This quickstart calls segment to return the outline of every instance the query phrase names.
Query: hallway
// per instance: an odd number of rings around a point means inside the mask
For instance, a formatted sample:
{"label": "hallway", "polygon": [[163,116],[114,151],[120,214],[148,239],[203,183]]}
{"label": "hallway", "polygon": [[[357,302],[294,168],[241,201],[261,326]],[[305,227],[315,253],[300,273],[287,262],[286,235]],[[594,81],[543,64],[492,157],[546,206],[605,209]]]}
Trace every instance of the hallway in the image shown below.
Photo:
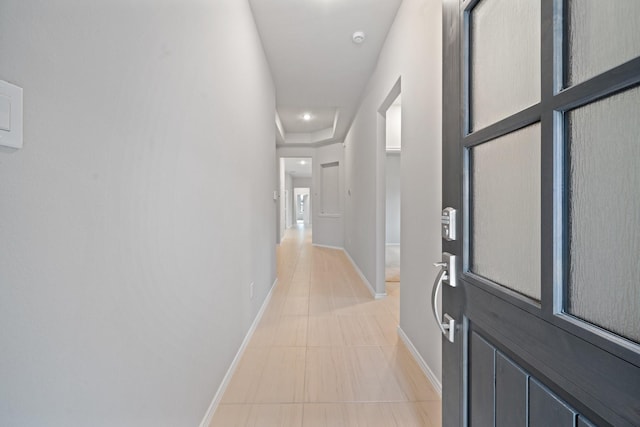
{"label": "hallway", "polygon": [[388,284],[388,298],[375,301],[342,251],[311,246],[310,230],[289,229],[278,250],[278,281],[271,300],[255,332],[211,422],[210,427],[253,426],[330,426],[439,427],[441,415],[439,397],[399,338],[396,331],[399,315],[399,284]]}

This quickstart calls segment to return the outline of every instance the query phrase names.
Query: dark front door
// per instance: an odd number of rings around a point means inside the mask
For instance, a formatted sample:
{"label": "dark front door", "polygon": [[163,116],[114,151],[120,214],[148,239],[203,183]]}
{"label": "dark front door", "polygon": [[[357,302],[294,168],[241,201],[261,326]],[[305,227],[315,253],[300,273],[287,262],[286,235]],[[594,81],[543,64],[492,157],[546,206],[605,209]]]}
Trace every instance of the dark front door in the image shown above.
{"label": "dark front door", "polygon": [[443,137],[443,207],[456,209],[443,212],[444,271],[435,285],[442,288],[442,311],[438,308],[436,291],[434,306],[443,328],[443,425],[447,426],[640,426],[640,29],[640,0],[444,0],[443,5],[444,112]]}

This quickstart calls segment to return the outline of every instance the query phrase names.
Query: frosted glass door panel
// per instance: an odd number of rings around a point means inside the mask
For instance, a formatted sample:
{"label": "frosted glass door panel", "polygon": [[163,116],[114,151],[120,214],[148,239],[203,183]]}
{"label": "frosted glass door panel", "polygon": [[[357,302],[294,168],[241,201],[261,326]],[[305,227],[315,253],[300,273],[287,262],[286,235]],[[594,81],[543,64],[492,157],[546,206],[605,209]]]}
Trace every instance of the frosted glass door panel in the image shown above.
{"label": "frosted glass door panel", "polygon": [[540,0],[483,0],[471,11],[471,125],[473,130],[477,130],[533,105],[540,102]]}
{"label": "frosted glass door panel", "polygon": [[594,76],[624,63],[640,55],[640,30],[638,25],[640,14],[640,0],[568,0],[568,62],[567,85],[577,84]]}
{"label": "frosted glass door panel", "polygon": [[568,113],[567,124],[569,129],[570,165],[569,229],[570,247],[570,267],[568,312],[587,321],[640,343],[640,113],[640,87],[618,95],[599,101]]}
{"label": "frosted glass door panel", "polygon": [[536,300],[540,300],[541,288],[540,280],[541,262],[541,184],[540,125],[539,123],[472,148],[472,178],[471,189],[472,201],[471,220],[472,226],[471,255],[471,271],[490,280]]}

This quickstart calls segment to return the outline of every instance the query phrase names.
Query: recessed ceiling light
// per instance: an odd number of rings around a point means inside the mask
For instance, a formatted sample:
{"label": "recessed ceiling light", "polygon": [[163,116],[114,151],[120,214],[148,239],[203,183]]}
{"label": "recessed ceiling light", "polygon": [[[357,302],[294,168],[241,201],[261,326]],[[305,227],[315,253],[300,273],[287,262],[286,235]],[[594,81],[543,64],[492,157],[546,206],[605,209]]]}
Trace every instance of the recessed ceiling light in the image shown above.
{"label": "recessed ceiling light", "polygon": [[303,115],[303,119],[306,121],[310,121],[311,119],[311,114],[309,113],[304,113]]}
{"label": "recessed ceiling light", "polygon": [[305,165],[306,163],[306,161],[302,160],[301,162],[300,160],[300,165]]}
{"label": "recessed ceiling light", "polygon": [[364,32],[360,31],[356,31],[358,32],[354,32],[352,36],[352,41],[356,44],[362,44],[365,40],[366,37]]}

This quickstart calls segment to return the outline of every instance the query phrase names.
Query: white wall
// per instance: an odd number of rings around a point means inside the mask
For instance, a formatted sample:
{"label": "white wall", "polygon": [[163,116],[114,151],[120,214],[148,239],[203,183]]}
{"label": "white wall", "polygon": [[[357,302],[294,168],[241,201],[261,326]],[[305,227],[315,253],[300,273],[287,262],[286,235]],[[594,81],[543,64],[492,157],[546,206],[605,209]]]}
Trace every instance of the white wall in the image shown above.
{"label": "white wall", "polygon": [[377,171],[385,153],[378,134],[384,131],[378,111],[399,78],[402,86],[402,203],[401,262],[402,280],[400,325],[436,376],[441,378],[441,335],[433,319],[429,305],[430,282],[437,272],[430,263],[440,260],[441,156],[441,28],[441,0],[404,0],[382,50],[376,70],[370,81],[361,105],[346,140],[345,160],[347,172],[346,189],[352,193],[346,196],[345,222],[346,249],[372,284],[377,283],[376,246],[376,234],[380,224],[384,224],[384,198],[379,198],[378,187],[384,184],[384,175],[381,179]]}
{"label": "white wall", "polygon": [[311,188],[313,184],[312,182],[312,178],[292,177],[292,184],[294,188]]}
{"label": "white wall", "polygon": [[312,193],[311,200],[312,221],[313,227],[312,240],[314,244],[337,247],[344,247],[344,185],[340,185],[341,193],[339,196],[341,203],[341,212],[337,215],[321,215],[319,212],[319,204],[315,201],[320,200],[319,187],[316,181],[320,173],[319,169],[321,164],[334,162],[339,162],[340,166],[340,182],[344,184],[345,174],[345,168],[344,149],[341,143],[328,145],[319,147],[279,147],[277,150],[277,157],[307,157],[312,158],[313,170],[312,184],[311,189]]}
{"label": "white wall", "polygon": [[285,205],[286,212],[285,219],[285,224],[288,229],[293,225],[293,202],[294,204],[293,197],[293,182],[292,178],[290,174],[285,174],[285,195],[283,196],[287,198]]}
{"label": "white wall", "polygon": [[277,240],[277,244],[280,244],[285,235],[285,231],[293,225],[294,211],[293,180],[292,176],[285,171],[285,158],[278,158],[276,163],[279,185],[279,196],[277,214],[277,227],[278,233]]}
{"label": "white wall", "polygon": [[278,230],[277,243],[279,244],[284,236],[285,230],[287,227],[287,202],[285,194],[286,194],[287,175],[285,169],[284,158],[277,159],[278,181],[279,190],[278,191],[279,197],[278,197],[277,230]]}
{"label": "white wall", "polygon": [[388,244],[400,244],[401,218],[401,156],[399,152],[395,152],[386,154],[386,213],[385,220],[386,224],[385,228],[386,234],[385,242]]}
{"label": "white wall", "polygon": [[[0,78],[24,87],[24,149],[0,152],[0,426],[195,426],[200,423],[275,277],[275,204],[271,195],[277,188],[274,148],[274,87],[248,4],[238,0],[3,0],[0,4]],[[249,300],[249,282],[255,281],[256,298]]]}
{"label": "white wall", "polygon": [[387,109],[386,116],[386,149],[398,150],[401,149],[401,105],[399,101]]}
{"label": "white wall", "polygon": [[[320,214],[320,203],[315,203],[314,210],[314,238],[313,242],[316,244],[342,248],[344,245],[344,184],[339,185],[340,193],[338,196],[340,205],[338,214]],[[335,162],[339,162],[339,182],[344,183],[345,172],[344,149],[343,144],[333,144],[317,148],[316,156],[314,159],[314,175],[319,178],[321,165]],[[314,190],[314,197],[316,201],[321,200],[320,190],[317,185]]]}

